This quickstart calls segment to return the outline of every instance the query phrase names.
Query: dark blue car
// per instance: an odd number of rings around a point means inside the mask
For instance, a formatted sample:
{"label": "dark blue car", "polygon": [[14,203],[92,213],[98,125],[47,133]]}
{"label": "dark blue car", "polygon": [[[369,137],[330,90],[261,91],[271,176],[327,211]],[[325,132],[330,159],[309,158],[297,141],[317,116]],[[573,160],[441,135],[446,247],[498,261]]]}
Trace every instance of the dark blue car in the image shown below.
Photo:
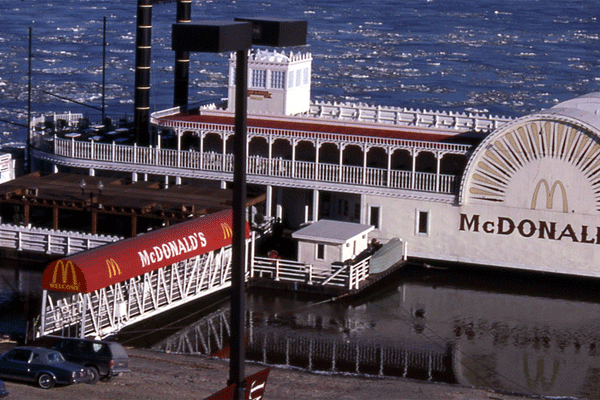
{"label": "dark blue car", "polygon": [[0,357],[0,377],[7,379],[34,382],[40,387],[44,389],[51,389],[55,384],[66,385],[83,382],[88,382],[92,377],[88,368],[66,361],[63,357],[60,352],[43,348],[31,347],[15,347]]}

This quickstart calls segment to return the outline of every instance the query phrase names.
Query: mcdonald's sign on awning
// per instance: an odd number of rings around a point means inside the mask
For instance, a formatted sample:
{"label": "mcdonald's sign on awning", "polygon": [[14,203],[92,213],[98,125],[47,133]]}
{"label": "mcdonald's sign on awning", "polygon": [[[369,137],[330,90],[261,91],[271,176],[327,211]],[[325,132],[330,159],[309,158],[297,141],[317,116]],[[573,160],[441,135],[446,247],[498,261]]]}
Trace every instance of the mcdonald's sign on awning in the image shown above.
{"label": "mcdonald's sign on awning", "polygon": [[[44,271],[42,283],[43,289],[54,291],[88,293],[169,265],[231,245],[232,241],[232,210],[226,210],[221,212],[194,219],[138,236],[86,251],[52,262]],[[249,238],[250,230],[246,223],[246,237]]]}

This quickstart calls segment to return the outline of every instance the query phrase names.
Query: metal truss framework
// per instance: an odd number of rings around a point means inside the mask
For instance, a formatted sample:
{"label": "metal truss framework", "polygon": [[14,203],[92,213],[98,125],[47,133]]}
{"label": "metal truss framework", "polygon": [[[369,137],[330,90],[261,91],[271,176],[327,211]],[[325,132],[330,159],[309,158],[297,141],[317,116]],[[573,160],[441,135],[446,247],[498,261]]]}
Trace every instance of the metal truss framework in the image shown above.
{"label": "metal truss framework", "polygon": [[216,292],[230,286],[231,270],[231,245],[199,256],[194,257],[116,284],[88,293],[69,294],[44,290],[39,335],[54,335],[104,338],[117,332],[125,326],[131,325],[188,302]]}

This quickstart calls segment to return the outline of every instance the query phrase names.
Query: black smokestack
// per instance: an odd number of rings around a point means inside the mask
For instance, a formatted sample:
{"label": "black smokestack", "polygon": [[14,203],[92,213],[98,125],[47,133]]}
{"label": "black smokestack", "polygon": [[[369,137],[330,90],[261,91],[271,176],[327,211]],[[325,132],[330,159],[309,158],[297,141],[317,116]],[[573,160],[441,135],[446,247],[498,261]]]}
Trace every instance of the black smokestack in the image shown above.
{"label": "black smokestack", "polygon": [[[186,106],[188,102],[189,66],[189,51],[175,51],[175,61],[174,96],[174,106]],[[177,23],[191,23],[191,0],[177,0]]]}
{"label": "black smokestack", "polygon": [[136,48],[135,81],[135,87],[134,112],[136,136],[136,141],[138,145],[147,145],[150,143],[149,126],[149,104],[150,82],[151,51],[152,11],[152,0],[138,0],[137,17]]}

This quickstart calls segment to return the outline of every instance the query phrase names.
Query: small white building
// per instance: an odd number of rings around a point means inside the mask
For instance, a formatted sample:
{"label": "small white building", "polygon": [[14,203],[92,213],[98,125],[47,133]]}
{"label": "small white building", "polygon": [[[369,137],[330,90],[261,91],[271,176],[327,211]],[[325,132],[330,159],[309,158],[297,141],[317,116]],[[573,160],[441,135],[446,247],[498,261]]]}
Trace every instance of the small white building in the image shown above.
{"label": "small white building", "polygon": [[[310,97],[312,57],[311,53],[287,53],[263,50],[255,50],[248,57],[248,113],[253,114],[284,115],[294,115],[308,112],[310,108]],[[228,111],[233,111],[235,107],[235,89],[236,55],[234,52],[229,61]]]}
{"label": "small white building", "polygon": [[10,153],[0,152],[0,184],[14,179],[15,177],[15,161]]}
{"label": "small white building", "polygon": [[369,242],[368,234],[374,230],[374,226],[348,222],[329,220],[319,220],[293,233],[292,237],[298,240],[298,261],[300,261],[318,267],[327,267],[336,262],[343,262],[354,258],[368,248]]}

